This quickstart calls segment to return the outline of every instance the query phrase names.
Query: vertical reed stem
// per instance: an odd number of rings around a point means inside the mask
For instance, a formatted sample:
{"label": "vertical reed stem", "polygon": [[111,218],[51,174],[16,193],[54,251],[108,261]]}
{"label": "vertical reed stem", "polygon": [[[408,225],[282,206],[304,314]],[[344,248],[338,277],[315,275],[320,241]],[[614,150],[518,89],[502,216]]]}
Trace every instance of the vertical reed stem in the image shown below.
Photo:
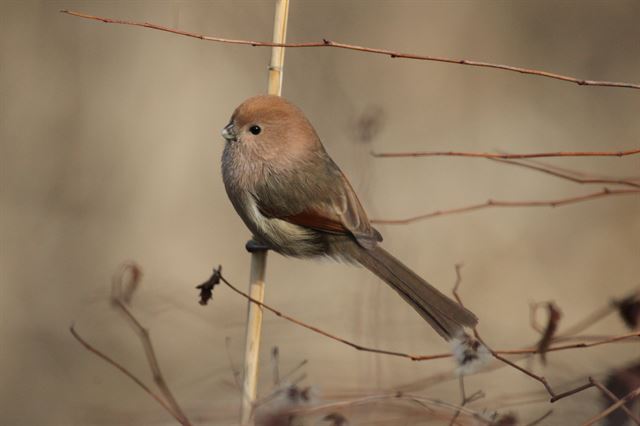
{"label": "vertical reed stem", "polygon": [[[240,425],[248,425],[252,423],[253,404],[256,399],[259,355],[262,319],[262,308],[253,302],[249,302],[245,346],[244,372],[242,392],[241,417]],[[252,298],[260,302],[264,301],[264,294],[267,251],[258,251],[251,254],[251,268],[249,293]],[[284,55],[284,48],[273,46],[268,79],[268,94],[281,96]],[[273,37],[273,43],[285,43],[289,4],[289,0],[277,0],[275,10]]]}

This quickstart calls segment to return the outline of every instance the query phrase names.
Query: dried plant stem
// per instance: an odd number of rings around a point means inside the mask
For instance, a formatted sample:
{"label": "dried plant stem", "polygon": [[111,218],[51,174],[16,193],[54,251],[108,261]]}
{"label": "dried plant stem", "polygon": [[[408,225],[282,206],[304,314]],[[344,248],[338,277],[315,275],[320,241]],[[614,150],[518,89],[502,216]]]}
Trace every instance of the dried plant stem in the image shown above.
{"label": "dried plant stem", "polygon": [[[277,316],[295,324],[336,341],[347,345],[357,350],[368,352],[405,358],[415,361],[427,361],[452,357],[452,353],[448,352],[446,353],[427,355],[414,355],[407,353],[366,347],[337,336],[292,317],[268,305],[263,302],[253,298],[248,294],[242,291],[229,282],[222,274],[220,278],[229,288],[246,299],[269,311]],[[546,352],[583,348],[632,339],[640,336],[640,331],[638,331],[618,336],[611,336],[605,337],[600,340],[588,342],[581,342],[548,348]],[[535,347],[528,348],[493,351],[498,355],[539,354],[539,349]],[[519,369],[522,367],[515,367]]]}
{"label": "dried plant stem", "polygon": [[[262,305],[250,301],[253,299],[262,303],[264,299],[267,250],[253,252],[251,256],[251,273],[249,294],[251,298],[249,302],[245,346],[244,368],[240,421],[241,425],[250,425],[253,409],[253,404],[257,396],[257,385],[262,318]],[[268,94],[281,96],[285,48],[277,45],[285,43],[288,18],[289,0],[277,0],[275,9],[272,52],[268,76]]]}
{"label": "dried plant stem", "polygon": [[489,159],[494,161],[509,165],[518,166],[547,174],[579,184],[607,184],[631,186],[631,187],[640,188],[640,183],[637,183],[629,179],[623,179],[604,177],[596,177],[577,172],[570,172],[566,170],[560,170],[552,166],[538,162],[535,163],[510,160],[494,159]]}
{"label": "dried plant stem", "polygon": [[254,299],[248,294],[243,292],[233,285],[221,275],[221,280],[231,289],[238,294],[263,308],[284,319],[295,324],[336,341],[347,345],[357,350],[406,358],[413,360],[424,360],[448,358],[452,356],[451,353],[447,353],[425,356],[412,355],[395,351],[390,351],[366,347],[334,335],[312,325],[305,323],[286,314],[256,299]]}
{"label": "dried plant stem", "polygon": [[233,39],[209,36],[171,28],[152,23],[107,18],[69,10],[63,10],[59,12],[78,17],[107,23],[134,26],[152,29],[207,41],[232,44],[246,45],[256,47],[319,48],[323,47],[343,49],[387,56],[391,58],[400,58],[425,61],[431,61],[478,67],[497,69],[524,74],[533,75],[572,83],[584,86],[598,86],[640,89],[640,84],[633,83],[592,80],[588,80],[546,71],[479,61],[416,54],[361,46],[337,42],[325,39],[317,42],[293,43],[283,43]]}
{"label": "dried plant stem", "polygon": [[583,195],[549,200],[536,200],[506,201],[489,199],[485,202],[457,208],[444,210],[439,210],[410,217],[401,219],[374,219],[370,221],[376,224],[399,225],[404,225],[436,217],[473,211],[487,208],[506,207],[559,207],[580,202],[587,201],[610,196],[629,195],[640,195],[640,189],[614,189],[604,188],[603,190]]}
{"label": "dried plant stem", "polygon": [[444,151],[425,151],[403,152],[387,152],[379,153],[371,152],[374,157],[385,158],[414,157],[451,156],[485,158],[498,159],[523,159],[553,157],[620,157],[640,154],[640,149],[632,149],[624,151],[592,151],[588,152],[584,151],[549,152],[518,154],[498,153],[476,152]]}
{"label": "dried plant stem", "polygon": [[582,426],[588,426],[592,425],[596,423],[610,414],[614,411],[620,408],[625,404],[640,396],[640,386],[629,393],[624,397],[620,399],[615,403],[610,406],[605,410],[583,423]]}
{"label": "dried plant stem", "polygon": [[264,300],[264,293],[267,251],[252,252],[251,259],[251,272],[249,290],[251,297],[249,300],[247,318],[244,363],[242,389],[241,416],[240,424],[245,425],[249,424],[251,417],[253,407],[253,403],[256,399],[257,393],[257,381],[262,318],[262,305],[256,302]]}
{"label": "dried plant stem", "polygon": [[531,422],[526,424],[525,426],[534,426],[539,424],[553,413],[553,410],[550,410],[548,411],[538,418]]}
{"label": "dried plant stem", "polygon": [[[612,403],[617,403],[620,399],[615,395],[606,387],[602,384],[593,378],[589,376],[589,381],[603,393],[606,397],[610,399]],[[624,403],[620,408],[622,409],[633,422],[640,426],[640,418],[633,413]]]}
{"label": "dried plant stem", "polygon": [[[122,267],[119,273],[114,276],[112,283],[112,304],[117,309],[125,316],[138,336],[143,346],[149,367],[151,371],[153,379],[155,383],[166,400],[178,417],[181,424],[186,425],[190,425],[189,421],[167,384],[161,371],[155,352],[148,329],[142,325],[129,309],[127,304],[131,299],[135,290],[139,285],[139,281],[141,278],[140,268],[134,263],[126,263]],[[132,280],[125,287],[124,282],[127,272],[132,272]]]}
{"label": "dried plant stem", "polygon": [[168,404],[158,395],[154,392],[130,371],[114,360],[90,344],[79,335],[73,326],[71,326],[70,331],[74,338],[83,345],[86,349],[105,361],[120,371],[134,382],[157,402],[173,417],[181,424],[188,425],[180,415],[174,411],[172,407]]}
{"label": "dried plant stem", "polygon": [[[372,395],[340,401],[327,403],[299,409],[300,413],[308,414],[365,405],[378,403],[386,401],[401,400],[413,402],[425,408],[436,407],[443,408],[449,411],[457,412],[473,418],[488,425],[492,424],[490,417],[485,413],[472,410],[463,406],[449,403],[437,399],[429,398],[419,395],[407,394],[400,392],[390,394]],[[298,410],[292,410],[291,414],[295,414]]]}

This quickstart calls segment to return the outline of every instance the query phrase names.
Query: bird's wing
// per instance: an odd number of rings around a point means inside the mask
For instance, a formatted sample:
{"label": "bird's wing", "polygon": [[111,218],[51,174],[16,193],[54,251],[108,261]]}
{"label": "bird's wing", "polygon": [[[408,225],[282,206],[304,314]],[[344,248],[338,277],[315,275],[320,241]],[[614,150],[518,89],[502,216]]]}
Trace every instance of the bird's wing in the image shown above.
{"label": "bird's wing", "polygon": [[372,227],[365,212],[348,180],[337,166],[332,162],[328,173],[323,174],[326,180],[319,186],[295,176],[277,185],[261,186],[255,195],[256,201],[261,213],[268,217],[274,217],[301,226],[324,232],[335,234],[351,234],[362,247],[373,248],[378,241],[383,241],[380,233]]}

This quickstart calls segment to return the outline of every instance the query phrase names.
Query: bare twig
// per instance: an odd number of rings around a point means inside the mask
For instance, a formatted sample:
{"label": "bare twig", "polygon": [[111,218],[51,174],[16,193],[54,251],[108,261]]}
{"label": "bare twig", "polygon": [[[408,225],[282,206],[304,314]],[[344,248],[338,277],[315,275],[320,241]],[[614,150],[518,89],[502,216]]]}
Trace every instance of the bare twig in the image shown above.
{"label": "bare twig", "polygon": [[562,315],[558,307],[553,302],[549,302],[546,304],[548,311],[548,322],[537,345],[540,353],[540,357],[543,364],[546,364],[546,353],[553,340],[558,327],[558,325]]}
{"label": "bare twig", "polygon": [[[461,396],[461,400],[460,407],[464,407],[469,404],[479,399],[484,397],[484,393],[481,389],[468,396],[466,394],[464,380],[464,376],[462,373],[459,377],[459,384]],[[461,412],[458,408],[452,417],[450,421],[449,426],[453,426]]]}
{"label": "bare twig", "polygon": [[[585,348],[597,346],[611,343],[640,337],[640,330],[616,336],[607,337],[600,340],[588,342],[581,342],[573,344],[561,345],[548,348],[545,352],[550,352],[570,349]],[[517,354],[530,354],[539,353],[539,349],[527,348],[526,349],[506,350],[499,351],[499,353],[508,355]]]}
{"label": "bare twig", "polygon": [[525,426],[534,426],[540,423],[545,419],[550,416],[553,412],[553,410],[550,410],[538,418],[531,422],[526,424]]}
{"label": "bare twig", "polygon": [[461,268],[465,265],[461,262],[454,265],[455,269],[456,276],[456,280],[453,288],[452,291],[454,297],[459,304],[464,307],[464,305],[458,293],[458,290],[460,285],[462,281],[461,272]]}
{"label": "bare twig", "polygon": [[523,159],[553,157],[622,157],[640,154],[640,149],[632,149],[621,151],[570,151],[548,152],[517,154],[500,153],[478,152],[448,151],[424,151],[402,152],[384,152],[380,153],[372,152],[373,157],[384,158],[421,157],[442,156],[474,157],[478,158],[501,159]]}
{"label": "bare twig", "polygon": [[[172,409],[179,417],[182,424],[189,425],[190,423],[167,384],[161,371],[150,336],[148,329],[143,326],[132,313],[127,306],[127,301],[130,301],[134,291],[138,286],[137,281],[134,285],[133,283],[140,279],[141,275],[139,267],[133,263],[127,263],[121,268],[120,273],[116,274],[112,282],[112,302],[115,307],[120,310],[129,321],[140,340],[143,346],[145,353],[154,381]],[[131,272],[133,282],[128,283],[126,287],[124,282],[127,272]]]}
{"label": "bare twig", "polygon": [[231,369],[235,384],[237,389],[241,391],[241,385],[239,380],[240,378],[240,372],[234,363],[233,358],[230,351],[230,341],[231,339],[228,335],[225,339],[225,347],[229,365],[230,369]]}
{"label": "bare twig", "polygon": [[322,412],[332,410],[339,408],[351,407],[377,403],[384,401],[401,400],[413,402],[427,408],[431,406],[444,408],[450,411],[459,410],[460,413],[474,418],[486,424],[492,423],[487,414],[475,411],[468,408],[431,398],[427,398],[420,395],[407,394],[400,392],[390,394],[373,395],[345,400],[341,401],[331,402],[311,407],[307,407],[296,410],[292,410],[292,414],[297,412],[304,414]]}
{"label": "bare twig", "polygon": [[581,184],[589,184],[622,185],[640,188],[640,184],[630,179],[625,179],[606,177],[596,177],[583,173],[560,168],[539,162],[534,163],[531,161],[527,162],[510,160],[491,159],[494,161],[505,164],[517,166],[530,169]]}
{"label": "bare twig", "polygon": [[117,24],[148,28],[207,41],[232,44],[245,45],[256,47],[318,48],[326,47],[357,51],[373,54],[385,55],[391,58],[398,58],[449,63],[463,65],[496,69],[549,78],[586,86],[599,86],[640,89],[640,84],[633,83],[592,80],[588,80],[546,71],[486,62],[406,53],[384,49],[373,48],[337,42],[325,39],[318,42],[292,43],[279,43],[225,38],[209,36],[171,28],[152,23],[115,19],[90,15],[85,13],[66,10],[60,10],[61,13],[111,24]]}
{"label": "bare twig", "polygon": [[158,395],[154,392],[132,373],[127,369],[104,353],[94,347],[81,337],[76,331],[72,324],[70,331],[74,338],[82,344],[86,349],[105,361],[120,371],[134,382],[157,402],[173,417],[180,423],[184,425],[188,425],[188,422],[185,423],[183,418],[168,404]]}
{"label": "bare twig", "polygon": [[[589,377],[589,381],[603,393],[606,397],[610,399],[612,403],[617,403],[620,399],[615,395],[606,387],[592,377]],[[633,413],[631,411],[624,403],[620,408],[627,414],[629,418],[633,420],[637,425],[640,425],[640,418]]]}
{"label": "bare twig", "polygon": [[625,404],[640,396],[640,387],[638,387],[619,400],[597,415],[582,424],[582,426],[589,426],[594,424],[600,420],[604,418]]}
{"label": "bare twig", "polygon": [[[573,340],[578,339],[582,341],[600,341],[609,340],[611,336],[577,336],[576,334],[592,326],[605,318],[616,310],[617,308],[615,303],[608,302],[607,304],[584,317],[568,328],[563,332],[559,333],[554,340],[555,342]],[[399,391],[402,390],[406,391],[410,390],[421,389],[456,377],[450,372],[443,372],[394,388]],[[484,368],[481,373],[490,372],[508,366],[508,365],[498,361],[498,362]],[[458,275],[454,289],[454,297],[457,296],[457,289],[460,283],[459,270],[459,266],[456,269]],[[515,362],[530,357],[532,354],[521,354],[519,360],[516,356]],[[638,293],[639,289],[633,289],[632,296]],[[624,342],[627,340],[621,340],[617,342]]]}
{"label": "bare twig", "polygon": [[413,360],[422,360],[447,358],[452,357],[450,353],[439,354],[428,356],[420,356],[394,351],[390,351],[366,347],[339,337],[289,316],[270,306],[253,298],[233,285],[221,274],[220,278],[228,287],[248,300],[280,317],[297,325],[301,326],[331,339],[347,345],[357,350],[394,356],[406,358]]}
{"label": "bare twig", "polygon": [[372,219],[371,223],[393,225],[403,225],[435,217],[448,215],[468,212],[487,208],[504,207],[559,207],[580,202],[587,201],[610,196],[623,195],[636,195],[640,194],[640,189],[613,189],[605,188],[600,191],[579,196],[562,198],[550,200],[503,201],[490,199],[485,202],[457,208],[445,210],[439,210],[402,219]]}
{"label": "bare twig", "polygon": [[[216,269],[214,273],[219,273],[220,280],[226,284],[230,289],[252,302],[269,311],[279,317],[336,341],[347,345],[357,350],[406,358],[415,361],[426,361],[453,357],[451,352],[429,355],[414,355],[406,353],[366,347],[337,336],[285,314],[282,312],[264,303],[256,300],[230,283],[221,273],[220,269]],[[617,336],[610,336],[597,341],[581,342],[548,348],[547,352],[590,347],[601,345],[618,341],[622,341],[640,337],[640,330]],[[539,353],[539,349],[535,347],[528,348],[501,350],[497,350],[493,353],[500,355],[535,354]],[[516,365],[516,368],[521,369],[522,368]]]}
{"label": "bare twig", "polygon": [[583,391],[590,388],[594,386],[592,383],[588,383],[584,384],[569,390],[555,395],[551,398],[550,402],[555,402],[559,400]]}
{"label": "bare twig", "polygon": [[537,322],[536,316],[537,312],[544,302],[538,302],[534,303],[530,303],[529,308],[529,320],[531,328],[540,334],[544,333],[544,327]]}
{"label": "bare twig", "polygon": [[[569,391],[561,394],[557,394],[550,385],[545,377],[538,375],[518,365],[502,356],[502,354],[513,353],[524,353],[520,350],[512,351],[495,351],[480,337],[477,326],[473,326],[473,331],[475,338],[486,347],[493,357],[497,359],[530,377],[540,382],[545,388],[551,397],[550,402],[554,402],[558,400],[582,391],[595,385],[591,383],[586,384]],[[464,307],[461,298],[459,297],[458,290],[462,280],[460,271],[462,264],[455,264],[456,276],[456,281],[453,288],[453,294],[460,305]],[[593,346],[619,340],[622,336],[606,339],[606,342],[600,341],[588,343],[583,342],[576,344],[582,347]],[[554,326],[548,342],[538,345],[536,352],[542,354],[549,351],[548,345],[550,344],[551,338],[556,327]],[[559,318],[554,319],[554,312],[550,305],[550,323],[557,323]],[[630,337],[640,337],[640,332],[632,333]],[[558,346],[553,349],[560,350],[561,346]],[[565,349],[572,345],[565,345]],[[549,330],[545,330],[546,335]],[[545,340],[543,336],[542,342]]]}

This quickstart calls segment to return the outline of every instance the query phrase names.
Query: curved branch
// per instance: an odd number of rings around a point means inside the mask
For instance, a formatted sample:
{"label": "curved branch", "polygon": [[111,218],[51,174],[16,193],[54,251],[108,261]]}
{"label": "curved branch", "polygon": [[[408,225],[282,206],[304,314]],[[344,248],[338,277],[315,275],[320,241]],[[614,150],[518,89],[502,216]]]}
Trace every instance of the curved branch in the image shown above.
{"label": "curved branch", "polygon": [[438,210],[402,219],[372,219],[371,223],[379,224],[398,225],[403,225],[439,216],[461,213],[488,208],[499,207],[559,207],[571,204],[614,195],[633,195],[640,194],[640,189],[625,189],[617,190],[606,188],[597,192],[579,196],[548,200],[503,201],[490,199],[485,202],[457,208],[445,210]]}
{"label": "curved branch", "polygon": [[583,86],[598,86],[640,89],[640,84],[632,83],[582,79],[552,72],[494,63],[462,59],[405,53],[385,49],[373,48],[337,42],[325,39],[318,42],[290,43],[278,43],[216,37],[175,29],[152,23],[106,18],[68,10],[60,10],[61,13],[105,23],[142,27],[207,41],[232,44],[245,45],[256,47],[314,48],[319,47],[329,47],[382,55],[392,58],[400,58],[427,61],[432,61],[487,68],[497,69],[524,74],[539,76],[577,84]]}
{"label": "curved branch", "polygon": [[384,152],[380,153],[372,152],[372,156],[380,158],[424,157],[437,156],[454,156],[499,159],[524,159],[554,157],[621,157],[640,154],[640,149],[632,149],[623,151],[579,151],[528,153],[522,154],[495,153],[481,152],[445,151],[426,151],[404,152]]}

